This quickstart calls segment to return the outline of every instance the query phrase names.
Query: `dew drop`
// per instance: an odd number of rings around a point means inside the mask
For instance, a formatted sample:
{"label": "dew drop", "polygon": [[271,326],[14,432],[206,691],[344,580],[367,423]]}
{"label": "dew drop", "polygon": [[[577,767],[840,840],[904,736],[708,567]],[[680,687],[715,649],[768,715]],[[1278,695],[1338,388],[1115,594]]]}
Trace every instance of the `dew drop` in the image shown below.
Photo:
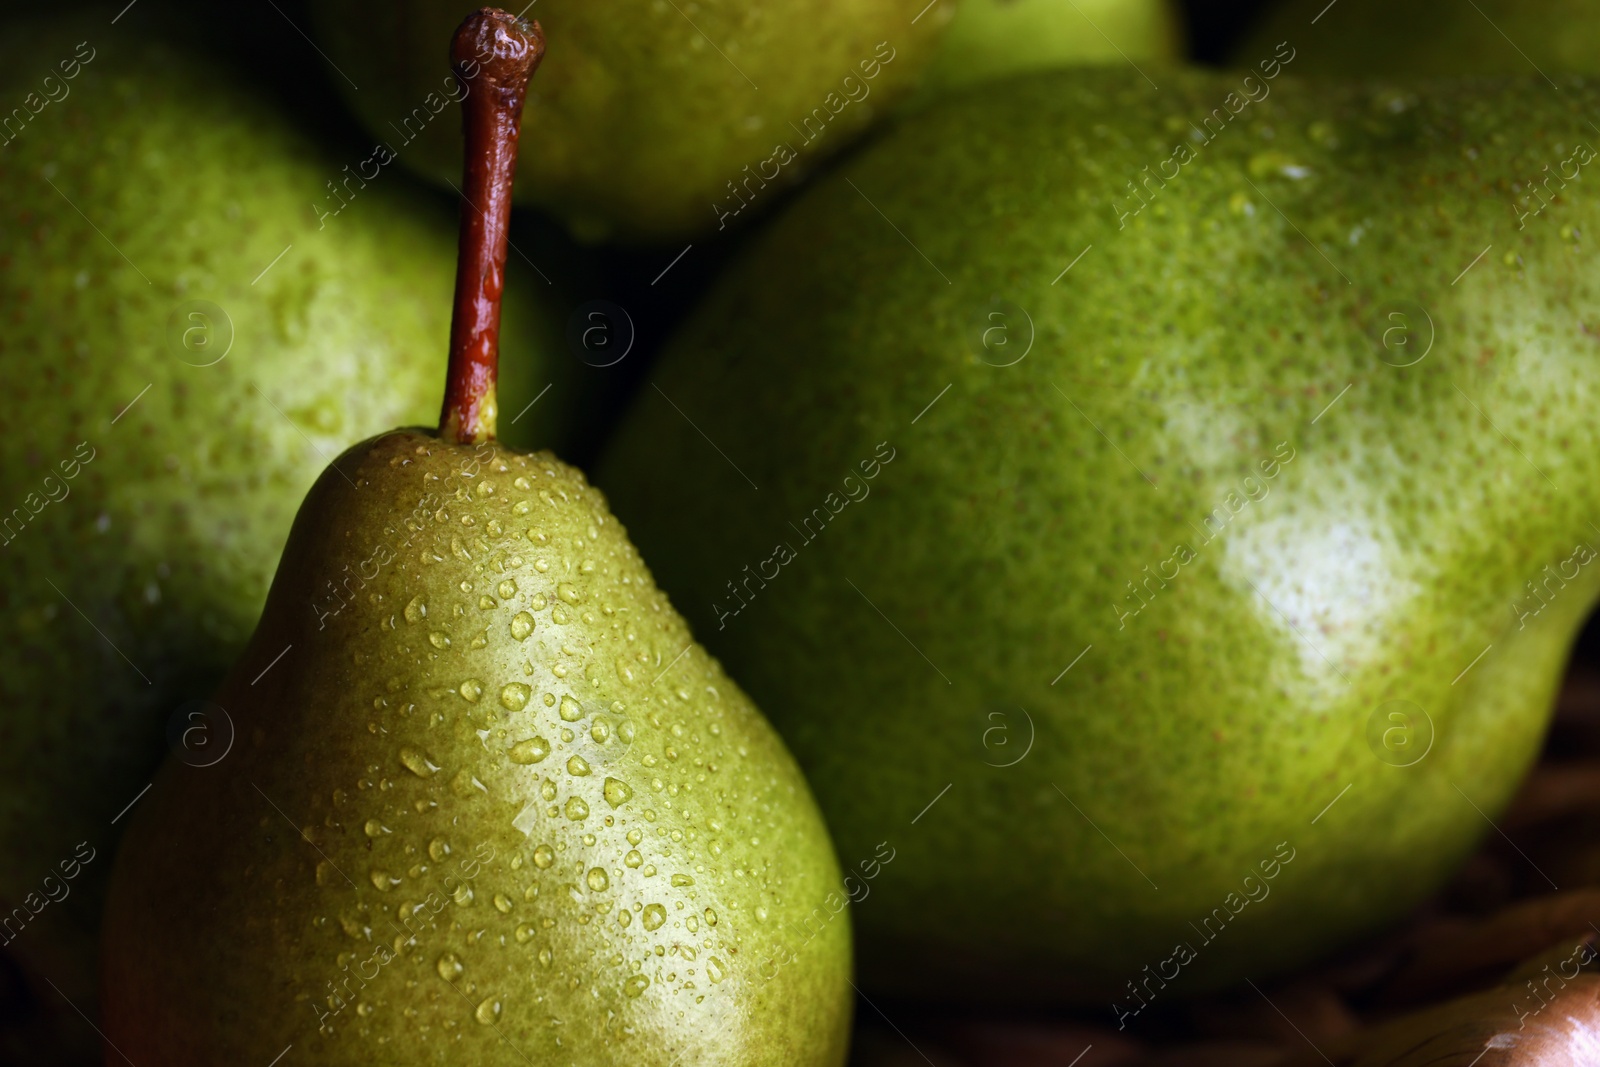
{"label": "dew drop", "polygon": [[639,829],[636,828],[629,831],[626,836],[626,840],[632,845],[636,846],[641,843],[643,834]]}
{"label": "dew drop", "polygon": [[427,613],[426,605],[423,597],[419,595],[408,602],[403,611],[403,615],[408,623],[417,623],[426,617]]}
{"label": "dew drop", "polygon": [[707,962],[706,971],[708,977],[712,983],[720,983],[726,976],[726,971],[724,966],[718,958],[714,957],[710,957]]}
{"label": "dew drop", "polygon": [[591,869],[586,876],[587,884],[592,891],[599,892],[606,890],[609,885],[609,880],[605,870],[598,866]]}
{"label": "dew drop", "polygon": [[429,778],[440,768],[424,756],[420,751],[409,747],[401,747],[398,758],[407,769],[420,778]]}
{"label": "dew drop", "polygon": [[447,981],[452,982],[464,973],[464,966],[458,957],[453,952],[446,952],[440,956],[436,964],[437,973]]}
{"label": "dew drop", "polygon": [[586,818],[589,813],[588,805],[581,798],[575,796],[568,799],[565,807],[565,812],[568,818],[575,821],[580,821]]}
{"label": "dew drop", "polygon": [[391,831],[376,819],[369,819],[364,826],[364,831],[369,838],[377,838]]}
{"label": "dew drop", "polygon": [[493,899],[493,903],[497,910],[503,914],[509,913],[513,907],[512,901],[504,893],[496,893]]}
{"label": "dew drop", "polygon": [[435,838],[428,844],[428,853],[435,862],[442,862],[451,852],[451,848],[448,842],[442,838]]}
{"label": "dew drop", "polygon": [[642,855],[636,850],[631,850],[624,856],[624,862],[627,867],[636,869],[642,865]]}
{"label": "dew drop", "polygon": [[467,679],[461,683],[458,689],[459,695],[470,703],[475,703],[480,699],[482,692],[482,684],[475,679]]}
{"label": "dew drop", "polygon": [[564,721],[571,722],[578,721],[582,716],[582,709],[580,704],[570,696],[562,696],[559,711],[560,716]]}
{"label": "dew drop", "polygon": [[449,648],[451,643],[449,637],[441,631],[434,631],[429,634],[429,641],[435,648],[443,650]]}
{"label": "dew drop", "polygon": [[538,959],[541,965],[549,967],[553,959],[553,954],[551,948],[545,947],[540,950],[538,954]]}
{"label": "dew drop", "polygon": [[586,776],[591,773],[588,763],[580,756],[575,755],[570,757],[567,763],[567,770],[569,774],[577,777]]}
{"label": "dew drop", "polygon": [[506,685],[501,690],[499,698],[501,705],[511,711],[519,711],[526,705],[531,695],[531,689],[527,684],[513,682]]}
{"label": "dew drop", "polygon": [[712,908],[707,907],[704,912],[704,917],[707,924],[714,927],[717,923],[718,919],[715,912]]}
{"label": "dew drop", "polygon": [[500,582],[497,587],[497,593],[502,600],[508,599],[516,594],[516,584],[514,580],[508,578]]}
{"label": "dew drop", "polygon": [[491,996],[483,1000],[477,1007],[475,1011],[475,1018],[481,1023],[487,1025],[493,1024],[499,1019],[503,1006],[498,998]]}
{"label": "dew drop", "polygon": [[650,979],[643,975],[635,975],[628,978],[623,984],[623,993],[630,998],[635,998],[643,993],[650,983]]}
{"label": "dew drop", "polygon": [[553,865],[555,857],[553,849],[547,844],[542,844],[534,850],[533,859],[536,866],[541,869],[548,869]]}
{"label": "dew drop", "polygon": [[[624,782],[615,778],[607,777],[604,782],[603,793],[604,798],[614,810],[632,797],[632,789]],[[632,832],[629,840],[637,845],[637,841],[632,841]]]}
{"label": "dew drop", "polygon": [[528,924],[522,924],[516,928],[514,936],[518,943],[526,944],[534,935],[534,930],[532,926]]}
{"label": "dew drop", "polygon": [[547,757],[550,751],[549,743],[543,737],[535,737],[519,741],[509,751],[509,758],[514,763],[524,765],[534,764],[541,761]]}
{"label": "dew drop", "polygon": [[523,611],[514,616],[510,625],[510,631],[513,637],[519,641],[524,640],[531,635],[535,627],[535,619],[530,613]]}
{"label": "dew drop", "polygon": [[655,902],[644,907],[642,914],[642,922],[646,930],[653,931],[661,927],[666,919],[666,911],[663,905]]}
{"label": "dew drop", "polygon": [[671,878],[671,884],[676,887],[681,887],[692,886],[695,880],[690,876],[683,874],[674,874]]}

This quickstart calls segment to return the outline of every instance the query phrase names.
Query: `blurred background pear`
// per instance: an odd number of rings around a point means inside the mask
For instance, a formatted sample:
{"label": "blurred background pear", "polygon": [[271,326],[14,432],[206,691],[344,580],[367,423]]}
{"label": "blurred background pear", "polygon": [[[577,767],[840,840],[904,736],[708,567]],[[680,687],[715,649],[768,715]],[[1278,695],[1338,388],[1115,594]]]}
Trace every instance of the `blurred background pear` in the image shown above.
{"label": "blurred background pear", "polygon": [[[517,199],[550,209],[585,237],[668,240],[703,234],[748,221],[821,159],[846,145],[915,84],[955,6],[940,0],[925,9],[889,0],[778,1],[753,6],[740,0],[710,0],[692,6],[647,0],[601,5],[582,0],[545,0],[535,13],[549,37],[549,51],[529,99]],[[445,87],[450,70],[437,45],[476,4],[461,0],[312,0],[317,41],[342,73],[349,103],[378,137],[416,137],[406,163],[440,182],[458,179],[459,123]]]}
{"label": "blurred background pear", "polygon": [[1053,1002],[1083,996],[1136,1015],[1161,981],[1160,1001],[1286,970],[1389,923],[1428,896],[1488,830],[1537,752],[1572,639],[1600,591],[1600,440],[1591,414],[1600,383],[1588,322],[1600,289],[1586,237],[1600,221],[1600,186],[1572,180],[1547,204],[1524,181],[1585,165],[1585,121],[1600,99],[1580,81],[1449,82],[1399,91],[1297,80],[1292,48],[1265,55],[1253,75],[1162,72],[1159,92],[1131,68],[1056,72],[994,83],[930,107],[815,184],[751,244],[672,343],[596,474],[676,604],[783,733],[811,780],[843,856],[901,832],[900,860],[855,914],[862,988],[931,999]]}
{"label": "blurred background pear", "polygon": [[1259,23],[1232,52],[1234,61],[1248,66],[1286,39],[1297,49],[1296,74],[1309,76],[1424,78],[1428,77],[1551,76],[1567,73],[1591,73],[1600,67],[1600,4],[1593,0],[1411,0],[1389,4],[1378,0],[1341,0],[1333,6],[1318,0],[1284,0],[1267,8]]}

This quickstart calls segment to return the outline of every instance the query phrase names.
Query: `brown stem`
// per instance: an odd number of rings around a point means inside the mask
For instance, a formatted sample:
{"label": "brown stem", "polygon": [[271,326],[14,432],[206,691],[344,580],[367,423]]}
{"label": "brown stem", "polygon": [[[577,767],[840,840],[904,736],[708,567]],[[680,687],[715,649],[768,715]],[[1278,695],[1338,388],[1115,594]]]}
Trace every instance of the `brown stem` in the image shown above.
{"label": "brown stem", "polygon": [[439,427],[442,438],[468,444],[494,439],[496,431],[496,389],[501,302],[520,121],[528,83],[543,56],[545,45],[541,27],[497,9],[483,8],[468,16],[456,31],[451,46],[451,64],[463,90],[465,161],[458,261],[446,389]]}

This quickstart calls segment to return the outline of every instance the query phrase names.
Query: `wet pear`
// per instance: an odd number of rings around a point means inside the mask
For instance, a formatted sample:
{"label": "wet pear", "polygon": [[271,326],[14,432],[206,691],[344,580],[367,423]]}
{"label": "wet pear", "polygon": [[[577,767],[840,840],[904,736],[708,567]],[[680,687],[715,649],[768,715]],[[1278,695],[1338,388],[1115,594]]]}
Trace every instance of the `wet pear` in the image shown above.
{"label": "wet pear", "polygon": [[512,451],[494,441],[497,298],[524,86],[543,49],[538,27],[489,9],[465,21],[452,49],[458,62],[487,49],[481,77],[495,88],[468,110],[468,166],[462,222],[461,255],[442,428],[393,430],[349,449],[321,475],[297,515],[259,627],[207,713],[234,738],[226,756],[208,766],[173,758],[137,808],[117,863],[106,918],[104,1033],[133,1062],[175,1065],[268,1062],[288,1046],[301,1064],[693,1064],[839,1066],[851,1012],[849,896],[807,785],[779,739],[667,602],[598,491],[550,453]]}
{"label": "wet pear", "polygon": [[[339,203],[330,189],[358,159],[301,134],[274,97],[163,25],[157,8],[116,4],[41,23],[7,20],[0,30],[0,91],[7,102],[0,129],[0,375],[10,399],[0,451],[0,697],[7,709],[0,753],[0,916],[0,950],[22,965],[39,1005],[99,1052],[98,1039],[45,979],[86,1010],[93,1010],[96,930],[121,812],[146,784],[164,749],[169,716],[213,689],[253,629],[296,507],[331,455],[390,424],[424,418],[437,406],[453,257],[450,210],[399,173],[346,189],[349,205],[320,225],[313,204]],[[509,361],[543,364],[536,297],[520,301],[506,341]],[[39,1043],[29,1042],[28,1062],[45,1061]]]}
{"label": "wet pear", "polygon": [[[542,151],[523,157],[518,198],[548,208],[587,238],[664,239],[715,231],[749,221],[823,157],[842,148],[916,83],[955,4],[941,0],[924,13],[889,0],[864,0],[823,8],[790,0],[760,5],[702,5],[691,11],[653,0],[597,5],[585,0],[544,0],[537,14],[551,34],[551,46],[527,121]],[[460,0],[314,0],[311,7],[318,42],[361,91],[349,91],[349,102],[376,136],[403,149],[406,163],[441,182],[456,179],[459,153],[454,101],[462,95],[435,46],[474,5]]]}
{"label": "wet pear", "polygon": [[1600,224],[1600,185],[1572,180],[1536,197],[1530,182],[1578,166],[1598,94],[1581,81],[1342,87],[1295,82],[1292,47],[1252,74],[1163,74],[1159,95],[1133,71],[1059,73],[991,85],[913,118],[797,201],[750,249],[673,343],[599,468],[598,480],[702,638],[772,717],[809,775],[843,856],[915,822],[894,866],[856,913],[863,987],[932,997],[1087,998],[1119,1024],[1189,993],[1285,971],[1403,915],[1438,886],[1486,832],[1537,752],[1570,643],[1600,589],[1600,434],[1591,413],[1600,388],[1592,321],[1600,287],[1590,236]]}

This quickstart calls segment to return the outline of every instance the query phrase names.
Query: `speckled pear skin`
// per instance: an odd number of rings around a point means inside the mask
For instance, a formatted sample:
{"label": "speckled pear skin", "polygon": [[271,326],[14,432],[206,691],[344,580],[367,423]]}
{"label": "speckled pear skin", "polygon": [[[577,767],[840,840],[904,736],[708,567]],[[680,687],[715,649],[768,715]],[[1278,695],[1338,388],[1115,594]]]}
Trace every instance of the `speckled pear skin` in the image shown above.
{"label": "speckled pear skin", "polygon": [[1472,4],[1445,0],[1419,0],[1387,5],[1378,0],[1342,0],[1312,25],[1324,5],[1312,0],[1287,0],[1274,5],[1234,52],[1233,60],[1248,67],[1280,41],[1290,39],[1305,57],[1296,63],[1302,76],[1380,77],[1489,76],[1537,77],[1540,70],[1549,75],[1594,72],[1600,65],[1597,54],[1600,3],[1595,0],[1542,0],[1538,3],[1519,3],[1514,0],[1473,0]]}
{"label": "speckled pear skin", "polygon": [[[597,490],[549,454],[440,443],[429,431],[396,431],[355,447],[322,476],[300,511],[258,632],[215,698],[238,726],[234,752],[209,769],[169,761],[138,813],[119,857],[106,920],[105,1033],[133,1061],[179,1065],[267,1061],[291,1041],[304,1064],[842,1064],[851,1008],[849,917],[825,902],[842,900],[840,871],[808,787],[777,736],[669,606]],[[332,613],[326,583],[349,576],[346,607]],[[293,649],[258,681],[261,670],[288,645]]]}
{"label": "speckled pear skin", "polygon": [[[9,400],[0,452],[0,822],[0,913],[24,905],[38,915],[0,939],[33,972],[41,1002],[63,1011],[68,1029],[98,1038],[37,977],[42,972],[85,1009],[93,1007],[93,942],[121,811],[149,780],[164,747],[167,718],[182,702],[211,692],[254,628],[296,507],[330,456],[384,427],[436,416],[447,341],[455,246],[453,209],[390,172],[320,230],[311,206],[347,159],[305,138],[256,90],[191,50],[157,40],[139,7],[106,32],[119,6],[37,26],[8,21],[0,33],[0,90],[25,111],[55,93],[25,124],[14,119],[0,154],[0,377]],[[538,305],[526,300],[508,312],[507,358],[541,363]],[[226,332],[217,318],[187,320],[196,300],[212,301],[232,322],[233,344],[218,363]],[[83,841],[95,855],[63,892],[60,869]],[[60,62],[76,63],[76,78],[63,78]]]}
{"label": "speckled pear skin", "polygon": [[1071,5],[1053,0],[961,0],[915,97],[920,102],[965,86],[1022,73],[1065,66],[1108,65],[1180,59],[1182,35],[1178,14],[1170,0],[1076,0]]}
{"label": "speckled pear skin", "polygon": [[[1600,351],[1593,332],[1600,296],[1593,246],[1600,186],[1579,181],[1519,231],[1515,182],[1573,154],[1596,90],[1568,81],[1558,95],[1535,81],[1406,89],[1296,84],[1283,74],[1143,202],[1127,188],[1238,88],[1238,76],[1163,73],[1159,98],[1136,73],[1083,71],[999,83],[919,115],[806,194],[756,242],[677,338],[601,463],[597,478],[696,630],[767,712],[805,768],[843,856],[896,832],[907,842],[856,916],[863,988],[963,999],[1077,996],[1136,1009],[1126,983],[1171,979],[1177,942],[1196,950],[1160,1000],[1282,971],[1385,925],[1434,891],[1499,813],[1537,750],[1574,631],[1596,598],[1600,567],[1569,561],[1580,543],[1600,548]],[[1434,724],[1431,750],[1418,727],[1369,745],[1369,722],[1387,700],[1412,701]],[[1196,928],[1253,890],[1282,844],[1295,858],[1211,940]],[[896,457],[864,481],[881,441]],[[1548,606],[1531,594],[1556,569]]]}
{"label": "speckled pear skin", "polygon": [[[529,93],[516,189],[518,200],[548,208],[588,239],[662,240],[722,229],[715,206],[739,207],[727,183],[741,184],[786,142],[800,158],[767,169],[769,188],[751,178],[745,222],[822,159],[844,147],[914,85],[954,7],[946,0],[925,15],[891,0],[833,0],[752,5],[742,0],[705,0],[692,11],[660,0],[637,0],[601,6],[585,0],[546,0],[535,13],[548,36],[548,51]],[[316,34],[323,48],[362,90],[348,93],[349,104],[376,135],[396,143],[416,134],[404,122],[417,109],[446,108],[439,120],[411,123],[419,131],[409,163],[436,180],[457,180],[460,154],[458,128],[446,120],[459,110],[446,91],[449,69],[441,42],[476,4],[459,0],[316,0],[310,5]],[[825,108],[826,123],[799,130],[815,108]],[[862,80],[863,62],[873,63],[874,78]]]}

